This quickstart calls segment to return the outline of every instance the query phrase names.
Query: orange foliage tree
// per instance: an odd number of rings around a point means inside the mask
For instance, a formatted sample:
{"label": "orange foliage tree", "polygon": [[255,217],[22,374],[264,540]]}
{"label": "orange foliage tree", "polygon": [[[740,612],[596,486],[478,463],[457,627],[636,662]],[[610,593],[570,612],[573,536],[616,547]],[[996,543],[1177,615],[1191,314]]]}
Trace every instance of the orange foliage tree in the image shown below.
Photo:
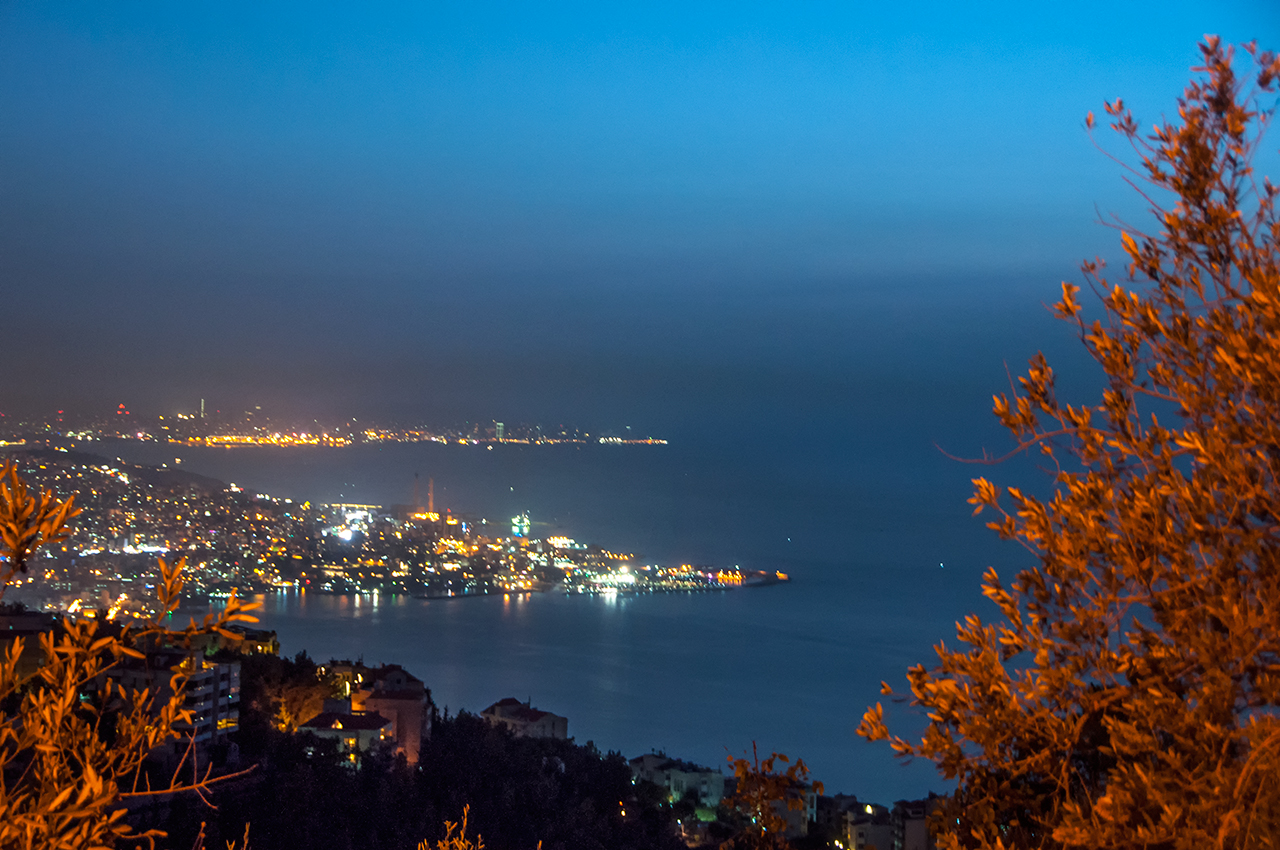
{"label": "orange foliage tree", "polygon": [[[751,758],[728,758],[734,769],[738,787],[726,803],[735,808],[747,819],[743,829],[735,836],[722,844],[722,850],[779,850],[790,846],[786,839],[788,824],[786,812],[805,810],[805,794],[810,788],[808,768],[800,758],[792,765],[786,755],[775,752],[763,760],[759,757],[757,746],[754,741]],[[822,794],[823,784],[815,781],[811,785],[813,793]],[[780,772],[776,767],[777,762],[790,765]]]}
{"label": "orange foliage tree", "polygon": [[[174,669],[170,681],[171,696],[162,699],[148,690],[126,691],[109,674],[126,657],[140,658],[139,644],[187,645],[198,633],[214,631],[235,639],[225,627],[235,621],[255,621],[245,612],[253,608],[232,596],[224,610],[175,632],[162,623],[178,606],[182,589],[183,560],[172,565],[159,561],[159,614],[136,630],[94,620],[64,621],[61,633],[40,636],[44,664],[31,675],[18,672],[24,641],[16,638],[0,662],[0,849],[11,850],[105,850],[130,840],[147,840],[163,836],[158,830],[138,834],[124,820],[128,799],[184,790],[199,792],[215,781],[207,769],[202,773],[194,768],[192,746],[167,783],[154,788],[146,780],[144,761],[155,748],[179,736],[178,729],[191,727],[192,713],[183,708],[189,666]],[[0,595],[16,576],[27,572],[29,559],[40,546],[59,542],[68,536],[67,524],[78,512],[70,499],[60,503],[48,492],[31,494],[10,461],[0,465]]]}
{"label": "orange foliage tree", "polygon": [[1041,452],[1053,478],[1047,499],[977,478],[972,503],[997,515],[989,527],[1027,547],[1036,559],[1007,585],[988,570],[982,590],[1003,615],[993,623],[971,616],[957,626],[958,648],[937,646],[938,666],[908,671],[913,704],[926,708],[930,724],[918,743],[889,735],[879,703],[866,713],[859,732],[870,739],[889,739],[899,755],[931,758],[958,789],[937,827],[942,847],[1259,848],[1280,845],[1280,238],[1275,186],[1252,170],[1280,72],[1280,60],[1250,44],[1238,54],[1210,36],[1201,47],[1203,61],[1179,102],[1178,116],[1145,134],[1120,100],[1105,107],[1112,126],[1137,154],[1128,179],[1150,205],[1155,225],[1146,233],[1119,223],[1130,288],[1108,284],[1100,261],[1084,263],[1082,272],[1102,301],[1102,319],[1086,321],[1075,286],[1064,283],[1055,314],[1073,325],[1107,378],[1100,403],[1071,407],[1055,395],[1054,372],[1038,354],[1010,397],[996,396],[994,412],[1017,440],[1016,450]]}

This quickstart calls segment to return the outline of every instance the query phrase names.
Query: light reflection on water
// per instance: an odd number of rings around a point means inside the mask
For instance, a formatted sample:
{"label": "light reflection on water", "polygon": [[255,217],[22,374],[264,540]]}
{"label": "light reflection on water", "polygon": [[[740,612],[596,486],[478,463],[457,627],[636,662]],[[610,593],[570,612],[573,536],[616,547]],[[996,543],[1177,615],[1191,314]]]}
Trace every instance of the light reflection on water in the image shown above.
{"label": "light reflection on water", "polygon": [[[334,482],[358,482],[355,493],[372,502],[396,503],[415,469],[432,471],[439,500],[500,518],[534,506],[540,534],[562,533],[641,552],[645,562],[729,564],[788,572],[793,585],[723,593],[655,596],[526,596],[442,599],[281,594],[269,597],[263,625],[277,629],[285,652],[403,664],[432,688],[440,705],[477,711],[505,696],[516,696],[569,717],[572,735],[634,756],[656,747],[707,764],[723,764],[726,747],[738,754],[752,743],[804,758],[828,787],[885,802],[943,789],[923,764],[903,772],[887,750],[858,740],[853,733],[865,707],[879,700],[881,679],[902,685],[907,667],[931,660],[931,645],[954,634],[954,622],[981,605],[978,579],[988,564],[1010,572],[992,550],[993,536],[968,515],[968,469],[932,468],[945,459],[931,448],[925,456],[893,448],[904,435],[873,430],[850,443],[794,442],[762,454],[740,445],[672,446],[664,452],[455,451],[426,444],[315,451],[191,449],[190,468],[290,498],[334,499]],[[146,463],[150,444],[118,443],[110,450]]]}
{"label": "light reflection on water", "polygon": [[262,596],[261,627],[277,630],[285,656],[306,649],[314,659],[361,658],[367,663],[399,663],[426,681],[441,709],[478,711],[504,696],[532,699],[535,706],[568,716],[573,737],[633,756],[657,748],[706,764],[721,765],[727,751],[740,752],[757,739],[762,746],[803,757],[830,788],[888,800],[937,786],[924,766],[879,777],[888,762],[852,734],[867,700],[867,666],[883,663],[859,646],[862,623],[846,616],[844,629],[815,628],[815,622],[832,621],[830,607],[842,605],[820,589],[790,586],[702,594],[563,596],[555,593],[445,599],[420,599],[399,595],[347,596],[293,591]]}

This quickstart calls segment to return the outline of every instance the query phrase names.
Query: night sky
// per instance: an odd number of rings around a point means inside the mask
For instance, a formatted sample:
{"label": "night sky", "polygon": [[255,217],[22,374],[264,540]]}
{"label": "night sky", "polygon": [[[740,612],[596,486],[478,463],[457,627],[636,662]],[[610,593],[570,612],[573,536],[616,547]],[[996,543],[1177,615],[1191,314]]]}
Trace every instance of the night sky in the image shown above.
{"label": "night sky", "polygon": [[971,382],[980,409],[1005,368],[1042,346],[1040,307],[1085,256],[1114,254],[1115,234],[1096,224],[1097,211],[1141,214],[1115,167],[1091,146],[1082,119],[1106,99],[1124,95],[1147,123],[1173,108],[1204,32],[1280,45],[1280,7],[1269,2],[1107,2],[1059,3],[390,4],[358,9],[319,4],[6,2],[0,9],[0,280],[5,315],[0,410],[13,415],[124,402],[147,413],[257,404],[282,414],[573,421],[585,426],[672,430],[724,406],[851,385]]}

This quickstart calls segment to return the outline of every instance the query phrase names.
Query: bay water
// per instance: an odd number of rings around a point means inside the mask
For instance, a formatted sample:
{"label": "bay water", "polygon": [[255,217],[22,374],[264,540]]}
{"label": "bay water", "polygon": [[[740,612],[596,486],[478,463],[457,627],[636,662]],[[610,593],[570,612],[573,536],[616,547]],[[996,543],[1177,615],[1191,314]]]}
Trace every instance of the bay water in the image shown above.
{"label": "bay water", "polygon": [[509,695],[569,718],[571,736],[632,757],[655,749],[715,767],[757,745],[803,759],[827,788],[883,803],[947,789],[929,764],[899,765],[885,745],[867,743],[854,734],[865,707],[884,700],[900,732],[922,729],[918,714],[879,695],[882,679],[903,691],[907,667],[932,660],[931,645],[954,634],[954,621],[982,606],[977,583],[986,565],[1009,557],[966,506],[971,470],[945,457],[929,443],[884,433],[884,451],[871,452],[854,440],[790,440],[754,450],[741,439],[675,440],[668,446],[566,446],[390,444],[339,448],[189,448],[127,441],[84,447],[135,462],[173,464],[276,497],[389,505],[412,501],[415,473],[421,494],[434,479],[436,507],[488,519],[500,534],[511,516],[528,509],[536,537],[559,534],[637,554],[643,563],[730,565],[787,572],[788,584],[709,593],[586,597],[550,593],[443,600],[289,592],[263,598],[262,625],[278,632],[284,653],[401,664],[427,683],[440,707],[476,712]]}
{"label": "bay water", "polygon": [[[730,566],[787,572],[790,584],[713,593],[594,598],[548,595],[430,600],[282,594],[265,599],[262,624],[278,631],[284,653],[401,664],[428,683],[439,706],[476,712],[509,695],[568,717],[571,736],[632,757],[654,749],[715,767],[752,746],[803,758],[827,788],[884,803],[947,789],[929,764],[899,765],[886,745],[867,743],[854,734],[865,708],[883,700],[894,732],[910,736],[925,725],[920,713],[880,695],[884,679],[902,692],[908,666],[933,662],[935,643],[954,640],[954,623],[971,612],[996,613],[980,593],[981,575],[991,565],[1007,579],[1032,556],[1013,543],[1001,543],[966,502],[977,474],[1034,491],[1046,477],[1024,458],[992,468],[954,460],[1008,449],[1009,439],[990,414],[990,399],[1031,352],[1045,348],[1067,397],[1096,397],[1096,379],[1075,343],[1015,276],[1003,282],[964,280],[803,292],[783,287],[752,299],[639,303],[627,328],[642,327],[646,359],[626,368],[604,355],[528,354],[491,381],[477,381],[469,415],[553,423],[546,412],[591,430],[668,438],[666,446],[381,444],[339,448],[196,448],[137,442],[94,443],[83,448],[136,462],[172,464],[278,498],[387,505],[409,502],[433,480],[436,508],[488,519],[500,534],[515,514],[528,510],[536,537],[559,534],[637,555],[643,563]],[[428,374],[385,389],[399,410],[446,410]],[[613,334],[610,314],[578,333]],[[524,319],[543,329],[555,327],[555,317],[535,311]]]}

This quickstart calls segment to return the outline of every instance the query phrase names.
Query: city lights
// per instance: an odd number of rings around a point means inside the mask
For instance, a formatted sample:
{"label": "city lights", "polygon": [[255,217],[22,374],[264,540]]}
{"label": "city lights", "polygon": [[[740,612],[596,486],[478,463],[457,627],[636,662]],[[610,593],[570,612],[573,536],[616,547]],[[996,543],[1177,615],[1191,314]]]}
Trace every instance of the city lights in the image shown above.
{"label": "city lights", "polygon": [[149,614],[156,594],[152,581],[156,556],[186,556],[189,595],[210,599],[226,599],[235,587],[242,594],[305,590],[356,595],[397,594],[429,598],[543,592],[614,597],[629,594],[712,591],[787,581],[786,574],[704,566],[641,564],[635,557],[559,534],[536,540],[526,536],[535,525],[528,511],[513,518],[510,537],[489,533],[504,527],[461,514],[350,503],[322,504],[278,499],[231,484],[221,491],[193,485],[186,489],[152,484],[155,468],[86,462],[66,452],[46,451],[20,455],[21,472],[31,484],[63,498],[74,494],[82,512],[60,553],[48,552],[40,565],[43,582],[15,585],[13,591],[39,606],[109,618]]}

